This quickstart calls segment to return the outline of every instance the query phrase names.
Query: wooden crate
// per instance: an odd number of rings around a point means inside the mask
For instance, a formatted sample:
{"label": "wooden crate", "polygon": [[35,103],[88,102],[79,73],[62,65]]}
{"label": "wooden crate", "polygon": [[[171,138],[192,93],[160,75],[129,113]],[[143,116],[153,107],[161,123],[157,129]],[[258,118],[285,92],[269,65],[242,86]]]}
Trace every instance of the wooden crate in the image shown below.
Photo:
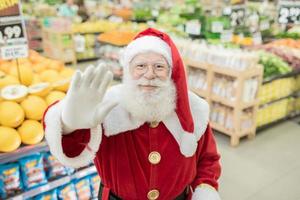
{"label": "wooden crate", "polygon": [[[212,65],[206,63],[202,63],[188,59],[184,59],[185,61],[185,65],[188,71],[192,68],[197,68],[206,71],[206,76],[207,88],[206,90],[195,88],[190,88],[191,91],[204,98],[205,98],[211,107],[213,102],[219,103],[233,109],[233,129],[227,129],[226,127],[214,122],[209,122],[212,128],[231,137],[230,142],[231,146],[238,146],[240,138],[246,136],[250,139],[254,138],[256,133],[256,125],[255,121],[258,107],[259,103],[257,96],[258,92],[256,92],[256,97],[253,101],[249,102],[243,102],[243,90],[245,81],[251,78],[257,78],[258,82],[259,82],[257,91],[262,84],[263,68],[258,65],[249,69],[242,71],[235,70],[227,67],[226,68]],[[235,101],[232,101],[223,97],[217,95],[212,92],[213,82],[214,78],[217,74],[224,75],[232,78],[238,81],[236,93],[236,97]],[[251,109],[253,113],[252,125],[250,128],[242,130],[241,125],[243,118],[243,111],[246,109]]]}
{"label": "wooden crate", "polygon": [[43,27],[42,32],[44,55],[49,58],[62,61],[65,63],[73,63],[74,67],[76,64],[76,57],[75,46],[73,38],[73,33],[71,32],[55,31],[55,30]]}

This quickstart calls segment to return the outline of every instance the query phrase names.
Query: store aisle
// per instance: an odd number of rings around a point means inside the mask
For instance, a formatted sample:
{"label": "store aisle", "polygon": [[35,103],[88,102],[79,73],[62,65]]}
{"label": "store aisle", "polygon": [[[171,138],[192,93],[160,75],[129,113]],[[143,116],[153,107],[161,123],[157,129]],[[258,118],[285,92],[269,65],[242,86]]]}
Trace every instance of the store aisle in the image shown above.
{"label": "store aisle", "polygon": [[223,200],[300,200],[300,194],[299,186],[300,182],[300,158],[299,160],[300,147],[299,143],[300,139],[300,125],[295,122],[300,122],[299,117],[297,120],[285,122],[257,134],[257,136],[253,141],[242,140],[240,145],[236,148],[229,147],[229,138],[222,134],[215,133],[222,158],[222,176],[220,180],[220,193]]}

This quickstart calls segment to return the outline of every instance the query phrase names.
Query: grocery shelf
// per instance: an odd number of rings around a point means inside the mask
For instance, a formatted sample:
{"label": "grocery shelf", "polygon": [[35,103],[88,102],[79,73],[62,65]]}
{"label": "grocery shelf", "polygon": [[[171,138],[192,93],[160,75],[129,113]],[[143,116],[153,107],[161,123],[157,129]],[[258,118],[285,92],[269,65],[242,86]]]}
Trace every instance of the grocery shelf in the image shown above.
{"label": "grocery shelf", "polygon": [[299,75],[300,73],[300,69],[296,70],[286,74],[276,76],[264,79],[262,84],[266,84],[278,79],[287,78]]}
{"label": "grocery shelf", "polygon": [[259,108],[261,108],[265,107],[269,105],[277,102],[291,97],[295,97],[298,93],[299,92],[294,92],[286,96],[273,100],[266,103],[261,104],[260,103]]}
{"label": "grocery shelf", "polygon": [[45,151],[49,151],[49,148],[45,141],[35,145],[29,145],[21,147],[18,149],[12,152],[6,153],[0,153],[0,164],[3,164],[9,162],[15,161],[21,158],[31,154],[32,153],[42,152]]}
{"label": "grocery shelf", "polygon": [[207,98],[208,96],[208,92],[202,89],[192,88],[190,88],[191,91],[200,96],[204,98]]}
{"label": "grocery shelf", "polygon": [[289,115],[282,118],[269,123],[261,126],[256,128],[258,129],[257,130],[258,132],[263,131],[269,128],[274,127],[274,126],[283,122],[287,120],[289,120],[297,117],[300,116],[300,113],[297,113],[293,114],[289,114]]}
{"label": "grocery shelf", "polygon": [[90,58],[78,59],[77,60],[78,63],[85,62],[94,61],[99,59],[99,57],[94,57]]}
{"label": "grocery shelf", "polygon": [[[213,94],[211,96],[211,100],[215,102],[217,102],[230,107],[235,108],[237,107],[237,103],[236,101],[232,101],[225,98],[226,97],[221,97],[217,95]],[[244,109],[255,106],[257,103],[257,101],[251,101],[253,102],[244,103],[246,102],[241,103],[241,108]]]}
{"label": "grocery shelf", "polygon": [[91,166],[91,167],[86,168],[79,171],[72,175],[63,177],[56,180],[50,182],[45,185],[32,189],[16,196],[9,198],[9,200],[19,200],[28,199],[42,193],[49,191],[58,187],[64,185],[68,183],[72,180],[75,179],[79,179],[92,174],[95,173],[96,173],[96,168],[95,166]]}
{"label": "grocery shelf", "polygon": [[233,135],[230,133],[233,132],[227,129],[223,126],[215,122],[210,121],[209,124],[210,122],[211,127],[215,130],[225,134],[229,136]]}
{"label": "grocery shelf", "polygon": [[206,70],[211,66],[205,63],[202,63],[198,61],[194,61],[189,59],[185,59],[185,64],[190,67],[202,69]]}

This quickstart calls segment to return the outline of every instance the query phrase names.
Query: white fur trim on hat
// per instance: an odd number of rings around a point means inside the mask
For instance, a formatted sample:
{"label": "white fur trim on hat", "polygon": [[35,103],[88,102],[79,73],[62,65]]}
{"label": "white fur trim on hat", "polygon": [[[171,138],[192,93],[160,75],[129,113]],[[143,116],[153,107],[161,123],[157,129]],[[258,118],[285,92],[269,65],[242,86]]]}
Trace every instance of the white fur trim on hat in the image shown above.
{"label": "white fur trim on hat", "polygon": [[158,37],[152,36],[143,36],[132,41],[124,50],[120,61],[122,66],[125,68],[128,68],[129,64],[134,57],[138,54],[148,52],[154,52],[159,54],[163,56],[167,61],[170,67],[172,67],[172,56],[171,49],[168,44]]}

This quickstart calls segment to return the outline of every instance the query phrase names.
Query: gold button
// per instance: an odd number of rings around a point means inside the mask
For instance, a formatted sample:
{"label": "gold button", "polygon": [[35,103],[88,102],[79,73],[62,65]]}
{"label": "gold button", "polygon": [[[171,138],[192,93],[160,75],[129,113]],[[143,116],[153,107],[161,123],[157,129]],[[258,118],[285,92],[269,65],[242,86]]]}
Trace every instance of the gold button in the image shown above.
{"label": "gold button", "polygon": [[148,157],[148,161],[149,160],[151,164],[158,164],[160,162],[161,158],[161,156],[159,152],[155,151],[154,151],[150,153]]}
{"label": "gold button", "polygon": [[150,125],[148,125],[152,128],[156,128],[159,124],[159,122],[153,121],[155,122],[150,122]]}
{"label": "gold button", "polygon": [[156,200],[159,196],[159,191],[155,189],[151,190],[150,190],[147,195],[148,199],[151,200]]}

